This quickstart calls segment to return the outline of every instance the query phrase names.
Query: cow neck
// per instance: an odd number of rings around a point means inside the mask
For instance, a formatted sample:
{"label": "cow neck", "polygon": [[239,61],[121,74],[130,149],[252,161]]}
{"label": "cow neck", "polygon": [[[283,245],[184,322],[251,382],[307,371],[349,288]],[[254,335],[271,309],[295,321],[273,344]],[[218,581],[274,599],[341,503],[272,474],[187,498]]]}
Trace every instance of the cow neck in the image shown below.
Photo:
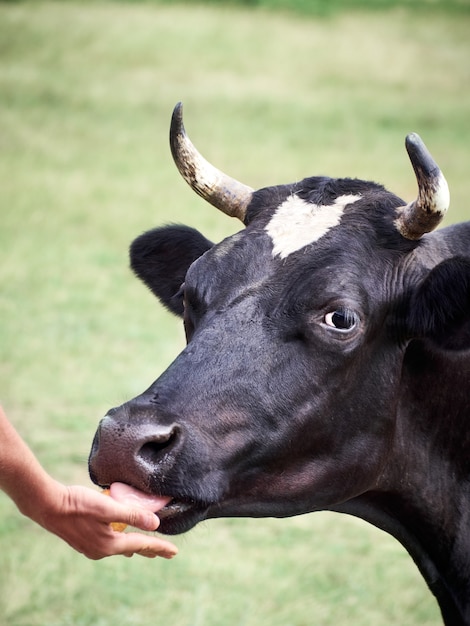
{"label": "cow neck", "polygon": [[408,550],[439,603],[445,623],[453,626],[470,625],[470,408],[467,400],[470,366],[468,352],[443,352],[417,341],[410,345],[405,356],[394,438],[384,468],[373,489],[336,509],[360,517],[391,534]]}
{"label": "cow neck", "polygon": [[437,525],[432,529],[426,528],[427,522],[420,525],[420,519],[416,517],[412,508],[398,496],[379,492],[370,492],[333,508],[336,511],[356,516],[372,524],[396,538],[409,553],[438,603],[445,626],[470,626],[470,606],[468,597],[469,579],[463,575],[457,563],[453,564],[450,555],[445,555],[439,546],[439,529]]}
{"label": "cow neck", "polygon": [[390,457],[374,491],[365,495],[366,513],[374,512],[372,522],[395,536],[409,552],[439,602],[446,624],[470,624],[470,408],[467,400],[470,367],[469,352],[445,352],[422,342],[412,342],[405,356],[395,434]]}

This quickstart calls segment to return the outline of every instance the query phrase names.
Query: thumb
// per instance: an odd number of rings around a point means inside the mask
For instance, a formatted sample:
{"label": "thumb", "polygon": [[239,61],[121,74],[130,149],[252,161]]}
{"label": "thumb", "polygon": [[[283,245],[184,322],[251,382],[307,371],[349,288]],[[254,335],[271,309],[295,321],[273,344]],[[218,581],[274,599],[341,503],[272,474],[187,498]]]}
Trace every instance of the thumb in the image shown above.
{"label": "thumb", "polygon": [[130,507],[116,502],[111,512],[107,515],[109,523],[117,522],[118,523],[123,523],[138,529],[146,531],[156,531],[160,524],[160,521],[156,514],[148,510],[138,507]]}
{"label": "thumb", "polygon": [[[160,521],[156,514],[147,510],[139,508],[127,508],[126,513],[126,518],[124,522],[133,527],[148,531],[156,531],[160,524]],[[115,521],[121,521],[120,519]]]}
{"label": "thumb", "polygon": [[112,497],[107,498],[106,497],[107,513],[108,516],[113,516],[111,524],[114,522],[126,524],[142,530],[146,530],[155,531],[160,525],[160,521],[156,515],[150,510],[138,505],[134,506],[125,502],[121,502],[113,498],[109,489],[104,489],[101,494]]}
{"label": "thumb", "polygon": [[156,514],[149,510],[138,506],[131,506],[119,502],[111,498],[107,498],[101,501],[102,506],[106,507],[105,516],[108,523],[118,522],[146,531],[156,531],[160,524],[160,521]]}

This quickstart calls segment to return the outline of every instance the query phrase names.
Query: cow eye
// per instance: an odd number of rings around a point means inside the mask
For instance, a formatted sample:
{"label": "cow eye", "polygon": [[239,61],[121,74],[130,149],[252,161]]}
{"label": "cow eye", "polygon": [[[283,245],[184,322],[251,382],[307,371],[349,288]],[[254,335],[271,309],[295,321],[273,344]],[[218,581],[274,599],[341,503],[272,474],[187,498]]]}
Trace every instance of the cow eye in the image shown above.
{"label": "cow eye", "polygon": [[326,314],[324,318],[324,322],[327,326],[335,329],[341,332],[345,332],[350,331],[356,327],[359,321],[359,318],[356,312],[346,308],[339,308]]}

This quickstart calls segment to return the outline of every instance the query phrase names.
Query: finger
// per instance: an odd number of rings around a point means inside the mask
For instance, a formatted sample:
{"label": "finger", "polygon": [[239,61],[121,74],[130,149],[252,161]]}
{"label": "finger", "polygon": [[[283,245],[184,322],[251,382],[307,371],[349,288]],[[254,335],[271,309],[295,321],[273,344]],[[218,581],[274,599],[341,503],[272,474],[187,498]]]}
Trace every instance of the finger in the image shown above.
{"label": "finger", "polygon": [[101,514],[107,523],[116,522],[123,523],[141,530],[150,531],[156,531],[160,524],[160,520],[153,512],[140,507],[134,507],[122,504],[110,498],[102,498],[99,503],[101,510]]}
{"label": "finger", "polygon": [[[122,520],[129,525],[136,528],[147,531],[156,531],[160,524],[160,521],[157,515],[144,509],[124,507],[126,514],[126,519]],[[120,519],[115,521],[121,521]]]}
{"label": "finger", "polygon": [[128,533],[122,536],[122,540],[121,553],[127,556],[131,556],[134,554],[138,554],[145,557],[150,558],[160,557],[170,559],[174,557],[178,552],[176,546],[169,542],[160,538],[143,535],[136,533]]}
{"label": "finger", "polygon": [[146,512],[142,513],[142,511],[129,509],[130,510],[125,510],[121,513],[117,513],[112,517],[113,521],[109,523],[113,529],[117,531],[122,532],[127,526],[131,526],[140,530],[147,531],[156,531],[160,524],[159,518],[154,514],[150,512]]}

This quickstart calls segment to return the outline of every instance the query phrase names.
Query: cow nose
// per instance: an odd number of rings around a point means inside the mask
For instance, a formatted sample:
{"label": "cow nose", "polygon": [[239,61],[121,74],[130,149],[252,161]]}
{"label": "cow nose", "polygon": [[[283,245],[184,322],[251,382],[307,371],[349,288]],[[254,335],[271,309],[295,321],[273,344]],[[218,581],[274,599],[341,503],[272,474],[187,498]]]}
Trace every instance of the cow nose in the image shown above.
{"label": "cow nose", "polygon": [[140,448],[137,452],[137,456],[139,461],[152,467],[158,464],[158,463],[166,453],[166,451],[172,447],[178,437],[179,429],[175,424],[164,429],[161,429],[157,432],[154,431],[146,437],[144,442],[140,441]]}
{"label": "cow nose", "polygon": [[131,421],[120,421],[112,415],[107,415],[100,423],[93,442],[89,460],[89,469],[92,480],[96,483],[102,485],[107,485],[117,481],[137,483],[154,472],[156,468],[176,443],[180,434],[180,429],[177,424],[163,425],[148,423],[135,423]]}

